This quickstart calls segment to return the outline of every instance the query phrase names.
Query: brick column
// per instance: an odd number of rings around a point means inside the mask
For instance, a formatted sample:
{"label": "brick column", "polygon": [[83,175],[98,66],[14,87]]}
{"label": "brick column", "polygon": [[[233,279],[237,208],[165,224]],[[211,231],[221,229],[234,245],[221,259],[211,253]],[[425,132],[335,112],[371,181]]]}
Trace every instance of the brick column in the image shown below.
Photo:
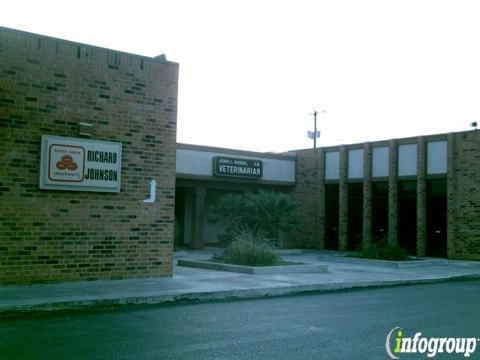
{"label": "brick column", "polygon": [[317,224],[316,228],[317,242],[318,248],[323,249],[325,248],[325,179],[325,164],[324,155],[325,153],[323,148],[317,149],[317,159],[316,157],[318,171],[317,172],[318,177],[317,182],[317,192],[316,196],[317,206]]}
{"label": "brick column", "polygon": [[456,254],[455,249],[455,234],[456,230],[455,227],[456,221],[455,200],[456,196],[455,193],[456,189],[455,174],[455,134],[451,132],[448,136],[447,147],[447,258],[454,258]]}
{"label": "brick column", "polygon": [[364,170],[363,193],[363,213],[362,236],[362,246],[367,247],[371,245],[372,239],[372,170],[372,149],[370,143],[364,143]]}
{"label": "brick column", "polygon": [[342,145],[340,149],[340,168],[339,191],[339,250],[346,250],[348,242],[348,185],[347,180],[348,172],[348,162],[347,164],[348,153],[345,145]]}
{"label": "brick column", "polygon": [[417,146],[417,196],[416,200],[417,218],[417,237],[416,242],[417,252],[417,256],[426,256],[426,229],[427,225],[426,212],[426,196],[427,198],[426,189],[426,143],[424,137],[418,137]]}
{"label": "brick column", "polygon": [[194,208],[192,240],[192,249],[203,249],[204,247],[203,230],[205,209],[206,187],[197,187],[194,192]]}
{"label": "brick column", "polygon": [[398,165],[398,149],[396,140],[391,139],[389,143],[389,167],[388,190],[388,242],[393,245],[396,245],[398,242],[398,234],[397,230],[398,222],[398,185],[397,181]]}

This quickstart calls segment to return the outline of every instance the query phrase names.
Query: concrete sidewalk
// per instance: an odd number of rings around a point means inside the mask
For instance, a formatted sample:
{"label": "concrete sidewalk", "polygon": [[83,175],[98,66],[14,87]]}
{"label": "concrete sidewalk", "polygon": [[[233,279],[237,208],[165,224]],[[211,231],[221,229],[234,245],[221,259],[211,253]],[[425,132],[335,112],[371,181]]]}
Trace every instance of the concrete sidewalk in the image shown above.
{"label": "concrete sidewalk", "polygon": [[[114,280],[52,284],[0,286],[0,315],[45,311],[68,310],[95,307],[105,307],[129,304],[155,304],[188,301],[202,301],[287,295],[308,292],[324,292],[348,289],[387,286],[418,283],[431,283],[456,279],[480,277],[480,262],[460,261],[443,261],[423,267],[395,269],[367,265],[363,263],[341,263],[329,258],[328,253],[317,251],[289,252],[283,252],[283,258],[291,261],[315,264],[321,263],[328,265],[329,273],[270,274],[269,275],[233,273],[175,266],[173,278],[153,278],[122,280]],[[201,251],[176,252],[176,257],[204,260],[211,258],[212,249]]]}

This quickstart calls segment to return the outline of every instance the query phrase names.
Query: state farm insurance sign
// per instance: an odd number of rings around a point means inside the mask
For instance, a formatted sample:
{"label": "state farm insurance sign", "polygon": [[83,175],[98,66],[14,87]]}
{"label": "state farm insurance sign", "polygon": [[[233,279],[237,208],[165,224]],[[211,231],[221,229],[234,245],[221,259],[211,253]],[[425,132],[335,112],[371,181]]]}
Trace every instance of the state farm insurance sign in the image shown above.
{"label": "state farm insurance sign", "polygon": [[120,190],[122,147],[122,143],[85,139],[42,135],[42,141],[41,156],[40,189],[46,189],[80,191],[119,192]]}

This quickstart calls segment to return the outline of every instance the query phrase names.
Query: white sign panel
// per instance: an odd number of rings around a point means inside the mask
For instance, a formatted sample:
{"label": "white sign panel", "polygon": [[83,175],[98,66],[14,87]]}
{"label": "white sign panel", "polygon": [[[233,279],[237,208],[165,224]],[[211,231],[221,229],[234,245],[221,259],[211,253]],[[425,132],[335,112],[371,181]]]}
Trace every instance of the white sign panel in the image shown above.
{"label": "white sign panel", "polygon": [[42,141],[41,156],[40,189],[47,189],[79,191],[120,192],[122,143],[84,139],[42,135]]}

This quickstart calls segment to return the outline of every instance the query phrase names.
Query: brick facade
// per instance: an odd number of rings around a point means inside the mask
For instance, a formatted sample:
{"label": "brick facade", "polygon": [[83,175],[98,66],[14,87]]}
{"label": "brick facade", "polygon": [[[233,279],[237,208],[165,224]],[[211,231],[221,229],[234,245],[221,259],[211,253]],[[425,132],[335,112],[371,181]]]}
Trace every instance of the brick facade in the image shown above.
{"label": "brick facade", "polygon": [[369,246],[372,242],[372,175],[372,168],[371,164],[372,158],[372,149],[370,143],[365,143],[364,148],[364,174],[363,191],[363,195],[362,228],[362,237],[363,239],[362,246]]}
{"label": "brick facade", "polygon": [[297,152],[296,173],[296,178],[297,184],[292,195],[299,204],[301,204],[300,211],[300,217],[302,220],[302,235],[301,235],[303,246],[310,248],[319,248],[321,244],[321,240],[318,233],[318,228],[316,223],[319,219],[317,206],[318,202],[315,195],[318,194],[319,183],[317,174],[319,170],[318,162],[319,156],[311,150],[302,150]]}
{"label": "brick facade", "polygon": [[[0,27],[0,283],[22,283],[49,282],[171,275],[173,235],[175,184],[175,153],[178,70],[178,65],[160,58],[153,59],[21,32]],[[75,137],[79,137],[76,126],[80,121],[93,124],[92,139],[123,142],[121,193],[111,193],[39,190],[40,143],[42,134]],[[153,179],[157,180],[157,201],[153,204],[146,204],[141,201],[149,196],[149,182]]]}
{"label": "brick facade", "polygon": [[417,230],[416,234],[417,256],[426,256],[426,242],[427,220],[427,212],[426,205],[427,201],[426,186],[426,147],[425,138],[422,136],[418,138],[417,145],[417,185],[416,208],[416,220]]}
{"label": "brick facade", "polygon": [[[398,243],[398,226],[399,206],[398,183],[400,179],[398,173],[398,145],[404,143],[417,143],[417,175],[408,177],[416,183],[416,250],[418,255],[422,256],[426,255],[428,216],[426,182],[430,179],[445,179],[447,184],[446,197],[447,238],[446,251],[448,258],[471,259],[480,260],[480,130],[431,136],[423,136],[411,139],[390,140],[388,144],[389,152],[388,199],[388,239],[391,244]],[[302,150],[297,152],[297,186],[293,193],[302,206],[303,210],[305,246],[323,248],[325,219],[324,221],[325,207],[314,203],[325,204],[323,196],[324,186],[323,179],[315,185],[315,162],[323,164],[326,150],[340,151],[339,202],[339,229],[338,248],[341,250],[346,248],[348,221],[348,205],[347,153],[350,146],[343,146],[318,149],[316,154],[311,150]],[[365,143],[363,147],[365,157],[363,187],[363,237],[362,245],[368,245],[372,239],[371,230],[372,217],[371,186],[371,149],[377,143]],[[447,173],[438,175],[428,175],[426,170],[427,166],[427,141],[447,141]],[[318,218],[318,223],[316,228],[311,224],[314,218]],[[314,213],[317,206],[320,210],[319,215]],[[384,146],[385,142],[379,142],[377,146]],[[317,197],[312,191],[320,191]],[[322,169],[322,177],[326,170]]]}
{"label": "brick facade", "polygon": [[389,166],[388,189],[388,242],[393,245],[397,245],[398,241],[397,231],[398,229],[398,184],[397,179],[398,157],[398,153],[397,142],[392,139],[389,143]]}
{"label": "brick facade", "polygon": [[[453,258],[475,259],[480,261],[480,130],[454,134],[454,139],[449,142],[453,145],[453,175],[454,179],[447,179],[449,185],[453,184],[453,188],[447,190],[453,193],[448,195],[453,199],[453,203],[449,204],[449,209],[448,226],[453,237],[449,242],[449,256]],[[450,248],[453,244],[454,248]]]}
{"label": "brick facade", "polygon": [[339,250],[347,250],[348,238],[348,152],[346,146],[343,144],[340,148],[340,162],[339,197]]}

